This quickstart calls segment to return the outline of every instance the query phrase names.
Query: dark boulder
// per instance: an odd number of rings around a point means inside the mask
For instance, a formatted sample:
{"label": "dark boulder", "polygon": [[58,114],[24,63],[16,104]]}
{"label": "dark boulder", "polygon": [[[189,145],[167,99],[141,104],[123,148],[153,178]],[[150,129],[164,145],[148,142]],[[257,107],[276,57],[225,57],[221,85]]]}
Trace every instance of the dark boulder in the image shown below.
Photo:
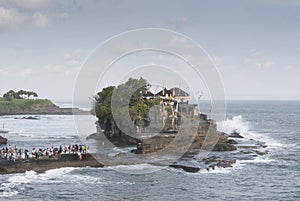
{"label": "dark boulder", "polygon": [[169,166],[177,169],[181,169],[187,172],[193,172],[191,173],[199,172],[200,168],[196,167],[187,166],[183,165],[176,164],[173,164]]}
{"label": "dark boulder", "polygon": [[0,144],[7,144],[7,139],[1,136],[0,137]]}
{"label": "dark boulder", "polygon": [[235,131],[229,135],[229,137],[234,138],[244,138],[244,137],[240,135],[241,134],[237,132]]}
{"label": "dark boulder", "polygon": [[226,143],[221,143],[223,144],[216,144],[213,150],[214,151],[232,151],[237,150],[237,149],[234,145]]}
{"label": "dark boulder", "polygon": [[231,144],[238,144],[238,142],[232,139],[230,139],[226,141],[228,142],[226,143]]}

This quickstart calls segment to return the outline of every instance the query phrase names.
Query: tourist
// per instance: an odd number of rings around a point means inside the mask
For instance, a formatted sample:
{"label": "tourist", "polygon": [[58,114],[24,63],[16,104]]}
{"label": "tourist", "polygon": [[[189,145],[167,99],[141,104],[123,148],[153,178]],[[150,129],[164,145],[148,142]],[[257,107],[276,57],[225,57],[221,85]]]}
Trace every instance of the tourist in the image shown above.
{"label": "tourist", "polygon": [[35,157],[37,160],[37,154],[35,148],[32,148],[32,152],[31,153],[32,157]]}
{"label": "tourist", "polygon": [[29,159],[29,152],[26,148],[25,151],[25,159]]}
{"label": "tourist", "polygon": [[81,152],[78,151],[78,154],[77,152],[79,160],[82,160],[82,156]]}

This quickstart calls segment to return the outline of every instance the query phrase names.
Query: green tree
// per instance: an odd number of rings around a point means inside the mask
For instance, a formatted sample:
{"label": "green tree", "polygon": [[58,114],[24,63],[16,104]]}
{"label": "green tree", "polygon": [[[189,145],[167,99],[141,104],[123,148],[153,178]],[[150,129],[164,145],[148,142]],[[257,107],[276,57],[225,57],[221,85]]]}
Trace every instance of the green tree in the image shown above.
{"label": "green tree", "polygon": [[[148,114],[150,107],[154,104],[152,100],[146,100],[142,99],[142,95],[149,89],[150,85],[143,78],[137,79],[130,78],[127,82],[116,87],[112,86],[105,88],[94,97],[95,101],[95,113],[98,120],[100,126],[104,131],[105,134],[111,139],[115,138],[117,140],[127,138],[127,141],[129,137],[124,137],[125,135],[117,126],[111,110],[112,104],[112,96],[114,96],[114,100],[116,105],[122,105],[122,106],[117,109],[118,115],[122,121],[122,117],[126,115],[125,112],[127,111],[129,106],[129,113],[132,122],[134,122],[136,126],[142,127],[146,127],[150,123],[149,120]],[[122,104],[124,100],[128,98],[129,95],[130,97],[129,105]],[[136,139],[129,139],[129,140],[136,144]],[[125,120],[121,123],[126,125],[129,122]]]}
{"label": "green tree", "polygon": [[18,93],[13,90],[9,90],[11,91],[6,92],[3,96],[4,99],[8,101],[10,101],[14,99],[21,99],[21,98]]}
{"label": "green tree", "polygon": [[20,97],[28,99],[30,98],[31,99],[38,97],[38,94],[36,92],[23,90],[19,90],[17,93]]}
{"label": "green tree", "polygon": [[114,86],[110,86],[106,88],[105,88],[94,97],[95,101],[95,110],[96,116],[98,119],[98,121],[102,129],[107,130],[112,130],[112,127],[114,123],[112,115],[111,106],[111,99],[113,92],[115,89],[115,87]]}

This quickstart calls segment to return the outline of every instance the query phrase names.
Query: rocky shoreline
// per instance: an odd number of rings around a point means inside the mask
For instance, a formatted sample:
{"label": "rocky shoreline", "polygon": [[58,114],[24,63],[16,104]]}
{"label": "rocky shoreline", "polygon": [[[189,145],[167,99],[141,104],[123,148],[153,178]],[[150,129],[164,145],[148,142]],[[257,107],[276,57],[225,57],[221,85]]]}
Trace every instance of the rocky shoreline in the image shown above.
{"label": "rocky shoreline", "polygon": [[52,159],[35,159],[31,158],[26,160],[16,161],[14,161],[0,160],[0,174],[6,174],[23,173],[27,171],[34,171],[40,173],[47,171],[47,170],[60,168],[67,167],[103,167],[103,164],[99,163],[91,154],[86,154],[82,155],[82,159],[80,161],[76,154],[64,154],[59,157],[60,158]]}
{"label": "rocky shoreline", "polygon": [[148,156],[126,152],[121,152],[113,156],[110,156],[106,154],[83,154],[80,161],[77,154],[63,154],[59,157],[54,159],[37,159],[31,158],[26,160],[14,161],[0,160],[0,174],[6,174],[23,173],[30,170],[40,173],[52,169],[67,167],[108,167],[122,165],[134,165],[143,163],[147,163],[160,166],[166,166],[177,169],[180,169],[187,172],[194,173],[198,172],[202,170],[213,171],[217,168],[232,168],[237,160],[253,160],[257,157],[267,154],[264,143],[239,137],[237,140],[238,146],[236,146],[236,150],[228,151],[213,151],[204,157],[199,157],[199,149],[190,149],[179,159],[175,162],[168,162],[164,163],[163,161],[159,162],[143,160]]}

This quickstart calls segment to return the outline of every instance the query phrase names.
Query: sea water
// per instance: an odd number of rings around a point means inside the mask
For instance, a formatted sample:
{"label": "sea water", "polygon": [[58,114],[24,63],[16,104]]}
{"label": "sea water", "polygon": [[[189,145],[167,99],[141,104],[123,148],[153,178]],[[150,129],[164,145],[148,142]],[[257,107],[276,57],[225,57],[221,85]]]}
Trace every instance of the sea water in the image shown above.
{"label": "sea water", "polygon": [[[187,173],[181,170],[170,168],[166,168],[147,174],[133,174],[123,173],[119,168],[134,172],[143,169],[156,168],[149,164],[142,164],[130,166],[121,166],[102,168],[64,168],[51,170],[39,174],[33,171],[19,174],[0,175],[0,200],[208,200],[300,200],[300,139],[300,101],[228,101],[227,120],[224,120],[222,129],[226,132],[238,131],[248,138],[266,142],[269,153],[251,160],[237,161],[233,168],[222,168],[211,171],[202,170],[198,173]],[[58,146],[62,144],[72,144],[81,142],[77,134],[73,116],[41,115],[38,120],[27,120],[19,119],[20,116],[0,116],[0,123],[5,123],[5,128],[10,131],[7,136],[11,145],[17,144],[21,148]]]}

